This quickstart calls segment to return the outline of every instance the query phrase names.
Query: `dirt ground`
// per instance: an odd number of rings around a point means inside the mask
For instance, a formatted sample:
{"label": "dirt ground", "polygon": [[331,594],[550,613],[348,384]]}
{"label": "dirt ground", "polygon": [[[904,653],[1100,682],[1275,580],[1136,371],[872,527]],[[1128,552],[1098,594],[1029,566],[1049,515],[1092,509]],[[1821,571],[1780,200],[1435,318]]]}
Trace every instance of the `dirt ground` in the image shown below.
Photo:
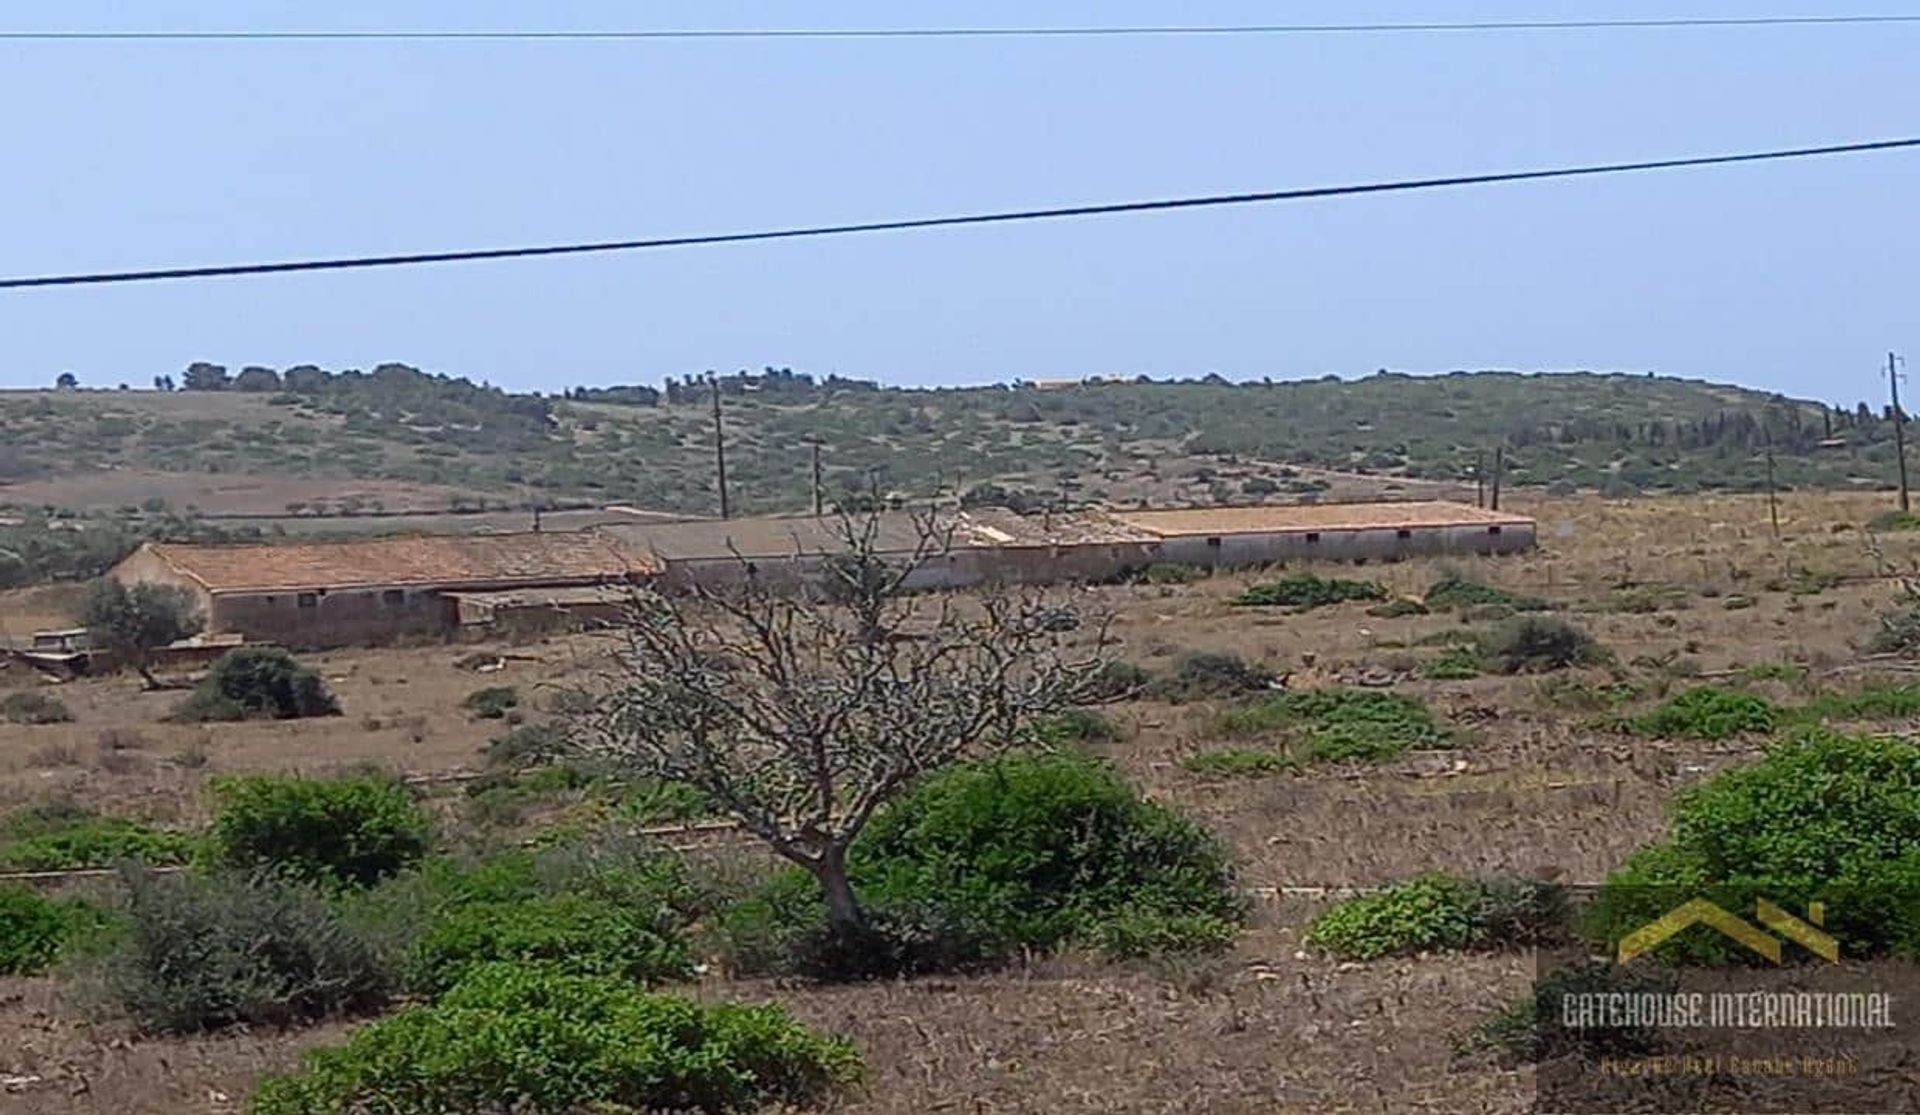
{"label": "dirt ground", "polygon": [[[1483,1014],[1528,987],[1530,958],[1506,953],[1341,965],[1301,950],[1304,926],[1330,898],[1312,889],[1362,887],[1429,869],[1513,872],[1571,882],[1596,882],[1634,848],[1661,833],[1675,791],[1752,753],[1743,745],[1648,742],[1584,727],[1592,713],[1560,707],[1550,680],[1490,677],[1459,681],[1396,680],[1464,734],[1463,746],[1371,767],[1330,767],[1260,778],[1212,779],[1182,770],[1181,758],[1213,746],[1209,706],[1132,702],[1114,710],[1126,737],[1099,747],[1150,793],[1198,816],[1231,843],[1257,907],[1253,924],[1226,958],[1118,966],[1060,957],[986,976],[819,989],[707,977],[697,994],[783,1002],[812,1024],[854,1037],[868,1058],[872,1081],[834,1109],[864,1115],[934,1112],[1518,1112],[1531,1109],[1531,1076],[1455,1055],[1452,1041]],[[1916,568],[1920,532],[1873,538],[1858,528],[1885,503],[1874,497],[1798,495],[1783,499],[1777,541],[1764,498],[1512,500],[1541,521],[1537,553],[1456,563],[1488,582],[1552,598],[1609,648],[1630,679],[1653,688],[1760,664],[1799,663],[1805,680],[1760,683],[1782,697],[1856,684],[1873,671],[1857,650],[1895,590],[1876,570]],[[424,776],[471,770],[498,723],[472,721],[458,704],[480,685],[515,684],[539,706],[542,685],[566,680],[589,651],[577,640],[504,647],[504,668],[481,676],[453,665],[471,646],[345,651],[312,656],[347,710],[333,720],[189,726],[159,722],[172,697],[115,677],[57,687],[75,722],[41,727],[0,726],[0,812],[62,793],[100,808],[173,825],[202,818],[199,790],[210,773],[270,769],[321,770],[369,762]],[[238,1111],[253,1080],[346,1028],[180,1040],[135,1040],[114,1025],[85,1023],[50,980],[0,980],[0,1078],[25,1080],[0,1093],[0,1111],[53,1115]],[[1226,601],[1259,574],[1231,573],[1183,586],[1129,586],[1094,590],[1114,614],[1125,657],[1153,668],[1190,649],[1234,651],[1306,686],[1365,671],[1396,679],[1463,621],[1453,616],[1371,617],[1357,604],[1293,614],[1231,607]],[[1409,595],[1425,589],[1447,562],[1413,561],[1338,572],[1377,577]],[[1660,611],[1632,611],[1655,585]]]}

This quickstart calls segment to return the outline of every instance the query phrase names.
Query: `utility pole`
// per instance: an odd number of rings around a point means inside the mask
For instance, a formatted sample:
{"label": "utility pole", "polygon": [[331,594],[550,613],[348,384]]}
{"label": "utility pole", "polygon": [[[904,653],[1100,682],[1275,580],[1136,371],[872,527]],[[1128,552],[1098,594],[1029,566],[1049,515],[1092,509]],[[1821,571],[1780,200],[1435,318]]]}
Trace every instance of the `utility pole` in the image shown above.
{"label": "utility pole", "polygon": [[1482,508],[1486,507],[1486,490],[1485,453],[1482,451],[1476,454],[1474,473],[1476,484],[1476,506]]}
{"label": "utility pole", "polygon": [[1887,367],[1895,434],[1899,481],[1899,505],[1902,513],[1909,513],[1910,507],[1908,473],[1904,445],[1904,417],[1900,406],[1897,386],[1898,378],[1897,367],[1899,360],[1895,353],[1889,351]]}
{"label": "utility pole", "polygon": [[712,388],[712,402],[714,422],[716,469],[720,518],[725,520],[730,518],[730,510],[726,471],[724,433],[720,383],[717,374],[710,373],[709,378]]}
{"label": "utility pole", "polygon": [[1769,432],[1765,434],[1765,457],[1767,494],[1770,519],[1773,536],[1777,541],[1780,535],[1780,529],[1776,493],[1774,456]]}
{"label": "utility pole", "polygon": [[1504,466],[1504,448],[1496,446],[1494,453],[1494,460],[1490,491],[1490,510],[1499,510],[1502,478]]}
{"label": "utility pole", "polygon": [[815,440],[811,445],[811,473],[813,514],[817,518],[823,514],[822,469],[821,460],[821,444]]}

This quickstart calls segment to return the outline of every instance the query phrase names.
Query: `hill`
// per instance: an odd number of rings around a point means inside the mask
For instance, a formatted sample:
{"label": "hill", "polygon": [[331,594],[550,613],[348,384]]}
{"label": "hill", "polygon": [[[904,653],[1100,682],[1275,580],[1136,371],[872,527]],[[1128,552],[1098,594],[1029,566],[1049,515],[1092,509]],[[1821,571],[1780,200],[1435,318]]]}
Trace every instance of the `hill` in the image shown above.
{"label": "hill", "polygon": [[[827,498],[870,492],[1005,491],[1032,502],[1151,498],[1207,501],[1315,491],[1328,483],[1315,469],[1400,481],[1470,482],[1477,461],[1503,446],[1509,483],[1633,492],[1759,489],[1765,482],[1764,445],[1771,440],[1782,487],[1884,486],[1894,477],[1891,422],[1863,405],[1852,411],[1704,381],[1626,375],[1475,373],[1236,385],[1218,380],[908,389],[774,372],[723,378],[730,488],[736,511],[799,509],[809,503],[811,443],[820,442]],[[218,380],[194,366],[187,390],[0,392],[0,426],[9,432],[0,456],[0,502],[101,506],[113,492],[91,479],[85,500],[64,497],[72,476],[114,469],[126,476],[276,477],[309,481],[272,508],[252,499],[250,514],[413,508],[616,502],[704,514],[714,509],[712,414],[706,385],[583,389],[557,396],[517,395],[392,364],[368,373],[254,369]],[[356,490],[331,498],[313,480],[361,482]]]}

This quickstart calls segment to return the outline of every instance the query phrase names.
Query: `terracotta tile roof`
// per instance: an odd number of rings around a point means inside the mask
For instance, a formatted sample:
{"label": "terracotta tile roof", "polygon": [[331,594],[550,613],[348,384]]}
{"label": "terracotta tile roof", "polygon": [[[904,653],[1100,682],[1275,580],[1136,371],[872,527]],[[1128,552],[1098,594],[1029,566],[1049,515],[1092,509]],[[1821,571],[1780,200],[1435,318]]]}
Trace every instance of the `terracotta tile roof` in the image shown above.
{"label": "terracotta tile roof", "polygon": [[330,542],[230,545],[149,543],[145,548],[177,571],[216,593],[397,586],[505,587],[613,581],[658,571],[658,565],[643,553],[629,553],[602,536],[586,533],[404,537]]}
{"label": "terracotta tile roof", "polygon": [[1113,511],[1108,514],[1118,521],[1163,537],[1202,534],[1260,533],[1311,530],[1414,528],[1487,525],[1533,525],[1532,518],[1443,501],[1410,501],[1404,502],[1305,504],[1165,510]]}

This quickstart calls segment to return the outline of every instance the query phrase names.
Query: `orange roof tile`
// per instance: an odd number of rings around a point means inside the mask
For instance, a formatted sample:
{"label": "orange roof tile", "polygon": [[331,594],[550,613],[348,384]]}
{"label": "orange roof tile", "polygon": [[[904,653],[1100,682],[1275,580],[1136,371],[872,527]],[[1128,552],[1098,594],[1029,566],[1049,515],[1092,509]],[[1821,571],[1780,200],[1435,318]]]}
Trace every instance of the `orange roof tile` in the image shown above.
{"label": "orange roof tile", "polygon": [[1111,517],[1126,524],[1164,537],[1196,534],[1257,533],[1315,530],[1414,528],[1487,525],[1532,525],[1532,518],[1444,501],[1397,502],[1311,504],[1108,512]]}
{"label": "orange roof tile", "polygon": [[147,548],[174,569],[215,593],[396,586],[497,587],[603,582],[659,572],[659,564],[645,554],[632,553],[597,535],[584,533],[404,537],[330,542],[228,545],[149,543]]}

